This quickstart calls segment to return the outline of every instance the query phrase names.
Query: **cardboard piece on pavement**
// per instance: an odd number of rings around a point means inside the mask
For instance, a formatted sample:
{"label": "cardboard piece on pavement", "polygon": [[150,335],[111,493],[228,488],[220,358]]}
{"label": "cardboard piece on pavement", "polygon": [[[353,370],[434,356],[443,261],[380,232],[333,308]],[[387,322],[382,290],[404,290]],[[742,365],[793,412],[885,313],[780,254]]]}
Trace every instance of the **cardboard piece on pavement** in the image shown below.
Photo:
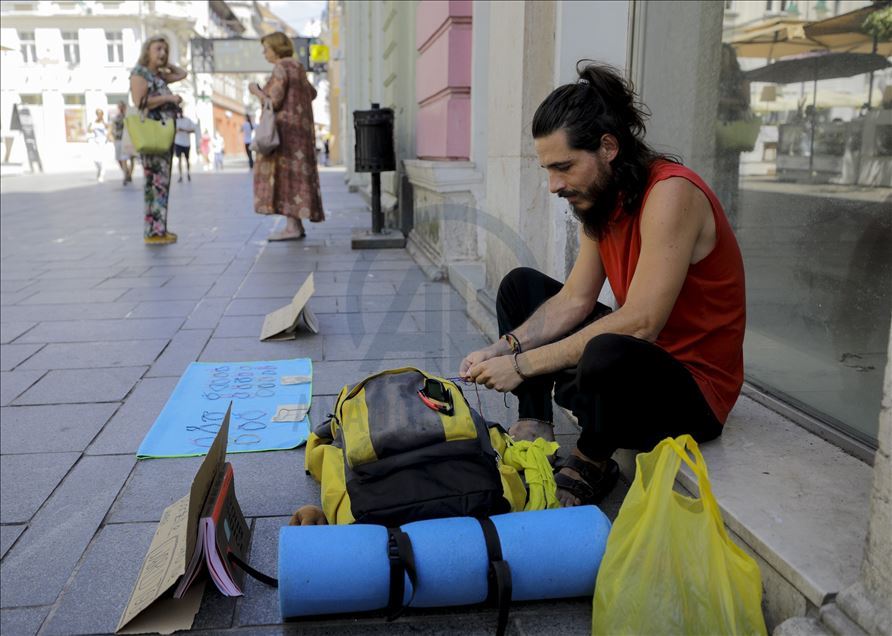
{"label": "cardboard piece on pavement", "polygon": [[190,588],[182,599],[173,599],[171,593],[173,587],[184,573],[195,549],[200,515],[217,473],[224,466],[232,406],[231,402],[219,430],[191,485],[189,494],[166,508],[159,523],[128,602],[115,633],[141,633],[154,632],[165,634],[190,628],[199,609],[203,595],[204,581]]}
{"label": "cardboard piece on pavement", "polygon": [[310,272],[291,302],[287,305],[270,313],[265,317],[260,336],[260,341],[275,340],[288,340],[295,339],[298,328],[302,327],[314,334],[318,333],[318,322],[315,316],[306,304],[314,292],[314,284],[313,273]]}

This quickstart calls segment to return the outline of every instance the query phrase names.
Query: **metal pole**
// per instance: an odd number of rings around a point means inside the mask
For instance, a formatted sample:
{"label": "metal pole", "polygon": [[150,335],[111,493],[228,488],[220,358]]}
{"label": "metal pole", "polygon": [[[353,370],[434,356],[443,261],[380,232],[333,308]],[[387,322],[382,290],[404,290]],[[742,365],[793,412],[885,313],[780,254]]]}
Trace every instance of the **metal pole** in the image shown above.
{"label": "metal pole", "polygon": [[380,172],[373,172],[371,176],[371,184],[372,188],[371,193],[372,217],[372,234],[380,234],[383,226],[383,216],[381,208],[380,176]]}
{"label": "metal pole", "polygon": [[811,180],[813,175],[815,138],[817,119],[816,115],[817,85],[817,65],[815,65],[815,78],[813,82],[813,97],[811,119],[810,147],[809,164],[809,180]]}

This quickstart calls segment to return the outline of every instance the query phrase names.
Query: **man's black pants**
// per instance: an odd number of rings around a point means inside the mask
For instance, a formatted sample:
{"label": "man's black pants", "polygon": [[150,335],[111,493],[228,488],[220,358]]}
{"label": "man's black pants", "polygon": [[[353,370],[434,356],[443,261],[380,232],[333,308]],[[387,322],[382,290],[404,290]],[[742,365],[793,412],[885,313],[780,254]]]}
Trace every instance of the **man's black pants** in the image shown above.
{"label": "man's black pants", "polygon": [[[665,437],[689,433],[699,442],[711,440],[721,434],[722,428],[690,373],[682,364],[657,345],[631,336],[608,333],[593,337],[587,344],[577,367],[532,378],[521,383],[513,392],[519,398],[519,417],[553,421],[552,388],[555,402],[575,413],[582,430],[578,443],[579,450],[591,459],[602,460],[610,457],[617,448],[650,450]],[[501,282],[497,298],[497,312],[500,334],[504,334],[522,325],[544,301],[561,291],[561,283],[533,269],[519,268],[510,272]],[[599,302],[595,309],[575,331],[606,315],[611,310]]]}

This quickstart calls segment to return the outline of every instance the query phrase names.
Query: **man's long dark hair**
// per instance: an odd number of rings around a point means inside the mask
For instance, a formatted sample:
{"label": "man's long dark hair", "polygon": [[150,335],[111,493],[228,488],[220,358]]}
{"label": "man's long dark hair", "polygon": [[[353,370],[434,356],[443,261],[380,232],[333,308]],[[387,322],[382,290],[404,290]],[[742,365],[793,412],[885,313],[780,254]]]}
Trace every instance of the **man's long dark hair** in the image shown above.
{"label": "man's long dark hair", "polygon": [[[612,134],[618,141],[618,154],[610,164],[613,174],[613,196],[621,198],[624,212],[633,216],[639,211],[646,188],[651,164],[658,158],[680,163],[677,157],[657,153],[644,142],[645,122],[650,113],[639,100],[631,84],[624,79],[616,68],[581,59],[577,64],[578,82],[557,87],[540,105],[533,118],[532,131],[533,138],[541,138],[561,129],[565,131],[569,148],[597,152],[601,145],[601,139],[604,134]],[[587,210],[573,210],[587,235],[594,239],[602,239],[610,219],[597,205]]]}

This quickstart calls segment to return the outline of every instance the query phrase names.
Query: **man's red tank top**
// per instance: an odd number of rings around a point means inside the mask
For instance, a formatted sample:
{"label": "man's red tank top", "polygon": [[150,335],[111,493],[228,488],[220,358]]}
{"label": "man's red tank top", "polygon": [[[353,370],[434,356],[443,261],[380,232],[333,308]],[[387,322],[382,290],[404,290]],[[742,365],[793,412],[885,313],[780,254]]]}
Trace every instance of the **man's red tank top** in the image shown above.
{"label": "man's red tank top", "polygon": [[[656,183],[667,178],[682,177],[704,192],[711,206],[716,228],[716,242],[712,251],[703,259],[690,267],[678,297],[666,323],[655,343],[682,363],[690,372],[718,420],[724,423],[740,392],[743,380],[743,354],[742,349],[745,327],[745,282],[742,256],[735,237],[717,197],[698,175],[684,166],[659,159],[652,166],[642,206]],[[599,250],[607,277],[620,306],[624,304],[637,264],[641,247],[640,225],[641,213],[631,216],[623,212],[618,204],[606,234],[599,242]]]}

